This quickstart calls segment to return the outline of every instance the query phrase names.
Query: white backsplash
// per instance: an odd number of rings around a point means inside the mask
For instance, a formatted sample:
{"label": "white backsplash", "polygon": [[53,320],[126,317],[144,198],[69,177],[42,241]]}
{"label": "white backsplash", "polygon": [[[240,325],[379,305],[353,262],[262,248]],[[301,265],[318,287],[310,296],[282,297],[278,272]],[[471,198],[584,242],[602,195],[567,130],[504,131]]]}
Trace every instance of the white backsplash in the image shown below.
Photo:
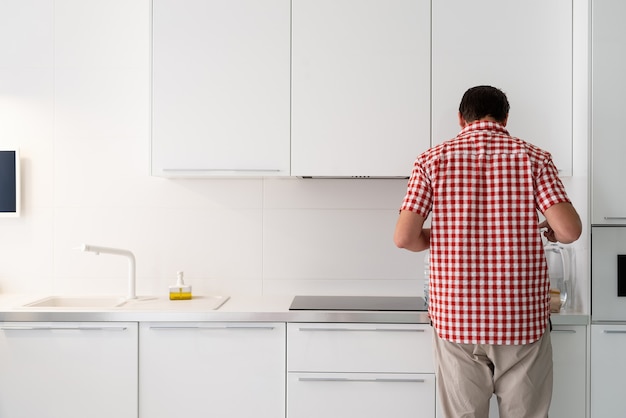
{"label": "white backsplash", "polygon": [[[343,294],[422,295],[422,256],[397,249],[392,240],[398,209],[404,194],[405,180],[239,179],[168,180],[149,176],[150,100],[149,1],[108,1],[33,0],[0,3],[0,36],[0,66],[0,146],[18,146],[23,156],[23,213],[19,219],[0,219],[0,293],[125,293],[127,261],[119,257],[89,254],[73,249],[82,243],[130,249],[137,256],[137,293],[166,295],[179,270],[185,270],[185,278],[195,294]],[[579,267],[577,295],[581,309],[586,310],[588,290],[588,230],[576,246]],[[569,193],[587,225],[587,168],[581,166],[579,175],[565,179]],[[576,160],[587,161],[586,135],[578,134]],[[449,123],[456,124],[456,115],[451,115]]]}

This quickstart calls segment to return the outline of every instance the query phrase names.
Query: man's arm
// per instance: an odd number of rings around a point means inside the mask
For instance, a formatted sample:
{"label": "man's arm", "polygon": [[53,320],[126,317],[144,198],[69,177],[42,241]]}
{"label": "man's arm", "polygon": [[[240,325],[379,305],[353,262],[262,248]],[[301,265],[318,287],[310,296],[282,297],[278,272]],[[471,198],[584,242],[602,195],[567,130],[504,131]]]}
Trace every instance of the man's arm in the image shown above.
{"label": "man's arm", "polygon": [[426,219],[420,215],[414,212],[403,210],[400,213],[396,226],[394,236],[394,241],[397,247],[416,252],[425,250],[430,247],[430,229],[424,229],[423,225]]}
{"label": "man's arm", "polygon": [[554,205],[547,209],[543,215],[547,219],[538,226],[541,228],[549,228],[544,233],[548,240],[553,242],[557,241],[566,244],[576,241],[580,236],[582,232],[582,225],[580,217],[570,202],[562,202]]}

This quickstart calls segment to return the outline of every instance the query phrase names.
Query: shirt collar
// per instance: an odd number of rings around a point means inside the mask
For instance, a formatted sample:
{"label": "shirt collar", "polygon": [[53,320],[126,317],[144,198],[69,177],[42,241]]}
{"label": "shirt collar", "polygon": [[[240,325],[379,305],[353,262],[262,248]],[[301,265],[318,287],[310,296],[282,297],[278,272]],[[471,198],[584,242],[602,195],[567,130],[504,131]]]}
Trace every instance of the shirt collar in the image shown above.
{"label": "shirt collar", "polygon": [[506,130],[504,126],[497,122],[490,121],[486,120],[479,120],[472,122],[465,126],[462,130],[459,135],[461,135],[472,132],[488,130],[489,131],[494,131],[508,135],[509,135],[508,131]]}

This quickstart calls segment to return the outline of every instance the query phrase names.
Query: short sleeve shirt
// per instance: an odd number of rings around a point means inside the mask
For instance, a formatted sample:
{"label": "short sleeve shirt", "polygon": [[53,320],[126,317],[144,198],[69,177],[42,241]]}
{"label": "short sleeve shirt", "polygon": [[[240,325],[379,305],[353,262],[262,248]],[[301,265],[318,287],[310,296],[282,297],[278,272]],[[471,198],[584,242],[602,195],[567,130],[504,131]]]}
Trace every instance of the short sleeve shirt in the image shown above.
{"label": "short sleeve shirt", "polygon": [[488,121],[477,121],[465,127],[456,138],[429,149],[416,159],[401,210],[413,211],[426,218],[431,212],[429,315],[437,332],[442,339],[457,343],[510,345],[531,343],[543,336],[550,313],[548,270],[539,228],[537,211],[543,212],[552,205],[569,200],[549,153],[527,142],[511,136],[502,125]]}

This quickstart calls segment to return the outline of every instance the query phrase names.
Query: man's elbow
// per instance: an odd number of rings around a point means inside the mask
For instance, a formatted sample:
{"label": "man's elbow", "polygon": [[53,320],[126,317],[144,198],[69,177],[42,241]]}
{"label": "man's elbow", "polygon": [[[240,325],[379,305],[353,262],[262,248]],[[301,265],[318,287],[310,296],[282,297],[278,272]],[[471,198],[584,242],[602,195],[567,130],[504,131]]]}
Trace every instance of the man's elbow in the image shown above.
{"label": "man's elbow", "polygon": [[568,228],[560,233],[557,237],[558,241],[564,244],[569,244],[574,242],[579,239],[582,233],[582,226],[579,222],[577,225],[573,225]]}
{"label": "man's elbow", "polygon": [[394,233],[394,244],[399,248],[403,249],[407,249],[410,245],[410,243],[407,236],[405,235],[396,233],[395,235]]}
{"label": "man's elbow", "polygon": [[579,239],[582,233],[582,223],[580,218],[576,213],[574,217],[573,215],[569,221],[570,222],[565,222],[558,226],[560,227],[556,234],[556,237],[558,241],[564,244],[569,244]]}

